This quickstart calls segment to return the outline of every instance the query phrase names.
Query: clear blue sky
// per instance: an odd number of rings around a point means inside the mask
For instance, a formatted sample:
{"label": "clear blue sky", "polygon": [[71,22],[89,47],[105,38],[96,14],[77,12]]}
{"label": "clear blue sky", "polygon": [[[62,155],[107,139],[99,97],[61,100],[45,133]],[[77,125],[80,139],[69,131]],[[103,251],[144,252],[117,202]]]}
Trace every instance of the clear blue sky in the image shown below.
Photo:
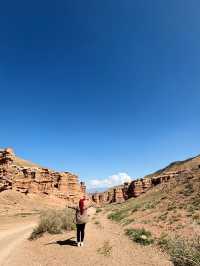
{"label": "clear blue sky", "polygon": [[174,160],[184,159],[200,153],[200,19],[199,15],[200,3],[196,0],[170,0],[166,1],[154,0],[105,0],[98,1],[90,0],[70,0],[16,1],[2,1],[0,12],[0,100],[1,117],[0,146],[13,146],[19,156],[58,170],[68,170],[77,173],[87,181],[94,178],[101,179],[120,172],[127,173],[132,177],[142,176],[163,166]]}

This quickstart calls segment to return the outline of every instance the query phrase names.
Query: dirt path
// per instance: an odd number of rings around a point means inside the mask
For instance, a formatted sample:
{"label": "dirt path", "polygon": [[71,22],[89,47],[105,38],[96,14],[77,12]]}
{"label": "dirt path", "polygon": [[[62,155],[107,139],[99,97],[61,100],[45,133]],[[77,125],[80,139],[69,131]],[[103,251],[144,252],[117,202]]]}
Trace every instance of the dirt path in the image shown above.
{"label": "dirt path", "polygon": [[7,261],[7,259],[11,254],[15,247],[19,246],[21,242],[26,239],[32,230],[34,225],[32,222],[31,224],[19,225],[15,225],[14,228],[1,228],[0,231],[0,265],[8,265],[6,261]]}
{"label": "dirt path", "polygon": [[[78,247],[71,245],[71,240],[67,241],[65,240],[75,236],[75,232],[59,235],[47,235],[35,241],[26,241],[14,250],[11,257],[7,259],[6,264],[2,265],[17,266],[80,266],[139,266],[171,266],[171,263],[160,253],[152,247],[142,247],[132,242],[125,236],[122,228],[117,224],[110,222],[101,212],[97,215],[93,215],[91,222],[87,224],[86,231],[86,237],[84,247]],[[107,240],[111,248],[110,255],[100,254],[98,250],[104,246]]]}

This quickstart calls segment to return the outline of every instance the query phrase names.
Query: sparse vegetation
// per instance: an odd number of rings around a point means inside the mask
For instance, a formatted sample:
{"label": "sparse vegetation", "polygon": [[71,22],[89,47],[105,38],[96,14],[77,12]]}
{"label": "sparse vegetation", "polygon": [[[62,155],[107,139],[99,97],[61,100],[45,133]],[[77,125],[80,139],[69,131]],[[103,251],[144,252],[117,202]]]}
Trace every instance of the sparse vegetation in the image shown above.
{"label": "sparse vegetation", "polygon": [[183,224],[179,224],[176,226],[176,230],[179,230],[184,228]]}
{"label": "sparse vegetation", "polygon": [[170,217],[169,222],[169,223],[173,224],[175,222],[179,221],[181,217],[181,215],[179,214],[174,214]]}
{"label": "sparse vegetation", "polygon": [[192,215],[195,211],[195,207],[193,205],[189,205],[187,209],[188,213],[188,216],[192,216]]}
{"label": "sparse vegetation", "polygon": [[[118,216],[125,216],[124,218],[120,217],[123,219],[128,217],[127,216],[134,214],[134,215],[140,210],[156,208],[156,205],[160,202],[162,197],[164,197],[163,194],[163,192],[159,191],[153,191],[153,193],[149,193],[144,197],[132,198],[119,205],[112,205],[106,206],[106,209],[113,212],[110,215],[110,216],[112,220],[112,215],[115,214]],[[126,213],[126,215],[123,215],[123,213]]]}
{"label": "sparse vegetation", "polygon": [[163,236],[158,240],[157,244],[163,249],[171,256],[171,261],[173,262],[174,266],[199,266],[200,264],[200,239],[199,237],[195,239],[188,240],[182,239],[177,237],[173,239],[169,239],[167,236]]}
{"label": "sparse vegetation", "polygon": [[157,203],[155,202],[147,202],[146,204],[145,202],[143,209],[141,210],[146,210],[155,208]]}
{"label": "sparse vegetation", "polygon": [[102,226],[100,222],[98,221],[94,221],[94,224],[100,228],[102,228]]}
{"label": "sparse vegetation", "polygon": [[119,222],[125,218],[126,216],[127,218],[127,215],[128,211],[126,210],[122,210],[114,212],[113,212],[108,215],[108,219],[109,219]]}
{"label": "sparse vegetation", "polygon": [[166,250],[167,247],[169,242],[169,238],[167,234],[166,233],[162,233],[158,239],[157,240],[157,244],[162,250]]}
{"label": "sparse vegetation", "polygon": [[128,219],[125,219],[123,222],[123,226],[125,226],[129,224],[134,222],[136,220],[132,218]]}
{"label": "sparse vegetation", "polygon": [[191,198],[190,203],[193,207],[193,210],[200,210],[200,193],[198,193],[198,194]]}
{"label": "sparse vegetation", "polygon": [[61,211],[57,210],[47,210],[42,212],[40,216],[39,224],[38,225],[33,231],[30,237],[29,236],[29,240],[33,240],[38,238],[42,236],[45,232],[47,232],[51,234],[58,234],[62,232],[62,230],[72,230],[76,227],[73,221],[74,214],[73,210],[69,209],[66,209]]}
{"label": "sparse vegetation", "polygon": [[136,204],[136,205],[132,207],[131,212],[132,213],[136,212],[142,207],[138,204]]}
{"label": "sparse vegetation", "polygon": [[97,208],[96,211],[96,213],[98,213],[102,212],[102,209],[101,208]]}
{"label": "sparse vegetation", "polygon": [[158,219],[158,220],[165,221],[167,219],[168,213],[169,212],[165,212],[159,216]]}
{"label": "sparse vegetation", "polygon": [[185,185],[185,188],[183,192],[184,197],[185,196],[189,196],[194,192],[193,185],[194,184],[188,183]]}
{"label": "sparse vegetation", "polygon": [[192,217],[195,222],[199,225],[200,225],[200,213],[195,213],[195,215],[194,213]]}
{"label": "sparse vegetation", "polygon": [[149,245],[153,243],[154,242],[154,238],[153,240],[151,232],[144,229],[145,228],[139,229],[134,229],[130,228],[132,229],[127,229],[125,230],[126,234],[127,235],[128,235],[130,239],[137,243],[138,243],[142,245]]}
{"label": "sparse vegetation", "polygon": [[[108,216],[109,219],[119,222],[122,226],[131,227],[127,225],[132,223],[139,224],[144,227],[144,229],[155,232],[155,236],[158,232],[162,233],[167,231],[173,237],[175,230],[178,235],[188,236],[187,232],[189,227],[197,231],[200,224],[200,195],[199,190],[200,172],[196,178],[186,180],[186,177],[182,177],[178,179],[174,178],[171,183],[170,189],[163,186],[161,186],[151,190],[137,198],[132,198],[119,205],[112,204],[109,207],[110,214]],[[143,233],[134,229],[127,229],[126,234],[134,241],[146,245],[156,240],[150,236],[141,236]],[[160,245],[163,244],[163,246],[168,244],[168,239],[164,238],[160,240]],[[190,266],[190,264],[182,264],[184,265]]]}
{"label": "sparse vegetation", "polygon": [[142,220],[141,223],[146,224],[150,224],[152,222],[149,220]]}
{"label": "sparse vegetation", "polygon": [[104,241],[103,246],[97,250],[98,253],[104,256],[110,256],[112,251],[112,246],[111,246],[109,241]]}
{"label": "sparse vegetation", "polygon": [[178,207],[174,204],[176,203],[169,203],[168,206],[167,211],[172,211],[173,209],[173,211]]}

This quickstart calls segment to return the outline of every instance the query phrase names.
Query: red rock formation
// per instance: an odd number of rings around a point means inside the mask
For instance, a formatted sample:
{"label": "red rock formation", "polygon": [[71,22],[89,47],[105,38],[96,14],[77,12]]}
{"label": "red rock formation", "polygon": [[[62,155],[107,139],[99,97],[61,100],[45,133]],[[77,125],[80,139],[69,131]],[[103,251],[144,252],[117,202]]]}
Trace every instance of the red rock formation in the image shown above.
{"label": "red rock formation", "polygon": [[79,183],[77,176],[71,173],[67,172],[61,173],[52,171],[46,168],[36,167],[24,167],[20,166],[15,162],[17,161],[14,153],[12,149],[8,148],[6,149],[0,150],[0,192],[7,189],[12,189],[26,194],[30,193],[41,194],[58,197],[72,202],[77,202],[86,192],[86,187],[83,182]]}
{"label": "red rock formation", "polygon": [[81,189],[81,193],[83,194],[84,197],[86,194],[86,187],[85,182],[80,182]]}
{"label": "red rock formation", "polygon": [[143,192],[145,192],[151,188],[152,186],[152,180],[149,178],[146,178],[142,179]]}
{"label": "red rock formation", "polygon": [[135,180],[133,180],[130,184],[128,183],[124,183],[124,186],[121,186],[109,189],[109,190],[102,193],[96,193],[92,195],[92,200],[98,204],[100,205],[103,204],[111,203],[113,202],[120,203],[132,197],[137,197],[146,192],[153,187],[159,184],[167,182],[173,178],[185,173],[188,174],[189,170],[187,169],[183,169],[185,170],[181,170],[172,172],[167,172],[160,175],[154,177]]}
{"label": "red rock formation", "polygon": [[114,191],[114,202],[119,203],[121,203],[125,201],[124,194],[123,193],[123,189],[119,187],[120,188],[115,188]]}
{"label": "red rock formation", "polygon": [[128,191],[130,184],[129,182],[125,182],[123,188],[123,195],[125,200],[129,199],[128,198]]}
{"label": "red rock formation", "polygon": [[94,201],[98,206],[100,202],[99,196],[99,193],[94,193],[94,195],[93,193],[91,197],[92,201]]}

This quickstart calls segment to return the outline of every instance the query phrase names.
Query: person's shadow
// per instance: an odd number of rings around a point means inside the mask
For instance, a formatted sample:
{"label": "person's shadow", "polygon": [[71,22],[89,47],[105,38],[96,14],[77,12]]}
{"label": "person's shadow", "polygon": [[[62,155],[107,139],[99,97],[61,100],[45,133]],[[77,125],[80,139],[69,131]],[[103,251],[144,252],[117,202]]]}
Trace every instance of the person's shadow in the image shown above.
{"label": "person's shadow", "polygon": [[64,240],[60,240],[53,242],[51,242],[44,245],[56,244],[61,245],[59,246],[68,245],[73,246],[77,246],[77,245],[76,241],[71,238]]}

